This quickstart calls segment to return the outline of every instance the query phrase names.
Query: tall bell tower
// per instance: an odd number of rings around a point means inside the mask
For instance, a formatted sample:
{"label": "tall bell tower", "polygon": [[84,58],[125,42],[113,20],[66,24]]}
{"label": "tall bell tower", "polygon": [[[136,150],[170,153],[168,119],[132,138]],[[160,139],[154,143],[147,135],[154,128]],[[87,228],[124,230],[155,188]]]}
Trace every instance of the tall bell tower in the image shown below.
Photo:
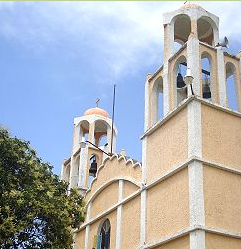
{"label": "tall bell tower", "polygon": [[[65,160],[62,165],[62,170],[61,175],[62,179],[69,182],[69,188],[78,188],[83,195],[88,188],[92,179],[89,170],[93,161],[97,164],[97,170],[102,163],[105,159],[107,154],[111,152],[111,142],[112,144],[112,153],[115,153],[116,143],[117,129],[113,125],[113,139],[112,136],[112,119],[109,118],[109,114],[105,110],[98,107],[96,107],[87,110],[82,117],[78,117],[74,119],[73,139],[72,146],[72,150],[71,157]],[[87,142],[85,148],[81,148],[80,143],[83,139]]]}
{"label": "tall bell tower", "polygon": [[[147,75],[145,86],[145,112],[144,133],[142,137],[143,146],[142,165],[142,180],[144,186],[154,185],[159,182],[160,187],[153,192],[147,190],[142,192],[142,216],[144,229],[141,233],[142,244],[148,244],[151,236],[158,238],[157,234],[148,235],[153,227],[160,226],[159,235],[167,236],[170,242],[176,235],[183,243],[183,247],[174,246],[169,248],[188,248],[192,249],[219,248],[241,248],[241,131],[241,66],[240,53],[236,56],[229,53],[227,49],[215,46],[219,41],[219,18],[196,4],[187,3],[176,11],[165,13],[163,18],[164,32],[164,57],[163,64],[155,73]],[[190,87],[185,85],[184,78],[188,67],[193,77],[193,95]],[[236,94],[234,99],[229,97],[229,84],[233,84]],[[231,109],[231,101],[237,101],[237,109]],[[229,83],[232,76],[234,81]],[[157,205],[151,206],[154,201]],[[156,195],[158,191],[163,194]],[[164,105],[159,105],[162,100]],[[184,245],[188,240],[188,246]]]}

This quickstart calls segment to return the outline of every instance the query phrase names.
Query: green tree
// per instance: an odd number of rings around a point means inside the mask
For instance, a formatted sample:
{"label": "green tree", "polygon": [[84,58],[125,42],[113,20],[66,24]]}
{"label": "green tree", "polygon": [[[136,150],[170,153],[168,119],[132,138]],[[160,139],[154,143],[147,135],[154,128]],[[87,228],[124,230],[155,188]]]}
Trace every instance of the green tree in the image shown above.
{"label": "green tree", "polygon": [[24,141],[10,136],[8,131],[0,127],[0,224],[0,248],[45,248],[43,249],[51,248],[55,249],[66,248],[71,248],[72,240],[72,236],[71,231],[79,226],[84,220],[84,214],[85,212],[83,198],[74,190],[68,191],[68,186],[65,182],[61,181],[57,175],[53,174],[51,165],[42,161],[37,155],[35,150],[31,148],[29,142]]}

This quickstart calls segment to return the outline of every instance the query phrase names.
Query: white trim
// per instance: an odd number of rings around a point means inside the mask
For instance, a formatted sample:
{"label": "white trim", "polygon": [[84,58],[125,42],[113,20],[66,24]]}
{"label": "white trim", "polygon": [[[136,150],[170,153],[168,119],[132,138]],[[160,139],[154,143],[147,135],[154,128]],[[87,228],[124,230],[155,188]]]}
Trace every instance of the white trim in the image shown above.
{"label": "white trim", "polygon": [[147,190],[143,190],[141,193],[141,207],[140,224],[140,245],[144,245],[146,242],[146,226],[147,218],[146,220],[147,210]]}
{"label": "white trim", "polygon": [[[199,41],[197,37],[193,35],[190,35],[187,42],[187,67],[190,68],[191,71],[193,76],[194,76],[193,83],[192,83],[194,94],[200,96],[200,69],[199,46]],[[191,87],[188,87],[188,96],[190,96],[192,95],[191,91]]]}
{"label": "white trim", "polygon": [[226,83],[226,70],[224,62],[224,57],[223,50],[219,48],[218,50],[217,48],[217,73],[219,85],[218,94],[219,92],[219,104],[222,106],[226,107],[227,94]]}
{"label": "white trim", "polygon": [[202,163],[197,161],[193,161],[193,162],[189,164],[188,168],[189,182],[189,202],[190,222],[190,226],[199,225],[205,225],[205,212],[204,203],[203,182],[203,167]]}
{"label": "white trim", "polygon": [[[117,217],[116,234],[116,249],[121,249],[122,233],[122,205],[119,205],[117,208]],[[123,185],[124,181],[123,180],[119,180],[118,193],[118,202],[121,202],[123,198]]]}
{"label": "white trim", "polygon": [[92,202],[88,202],[90,203],[87,205],[86,217],[86,221],[89,221],[90,217],[90,213]]}
{"label": "white trim", "polygon": [[141,170],[142,168],[142,181],[145,185],[146,182],[147,172],[146,162],[147,154],[147,137],[145,137],[142,141],[142,165]]}
{"label": "white trim", "polygon": [[190,249],[205,249],[205,231],[201,230],[197,230],[190,232]]}
{"label": "white trim", "polygon": [[[241,240],[241,233],[235,233],[231,232],[221,229],[214,229],[209,227],[203,226],[192,226],[194,227],[189,227],[175,233],[162,237],[155,241],[153,241],[143,246],[138,247],[138,249],[147,249],[156,248],[156,247],[161,245],[179,238],[187,235],[190,234],[190,239],[191,247],[192,245],[194,246],[189,249],[201,249],[205,248],[205,232],[210,233],[216,234],[228,237],[239,239]],[[200,240],[202,244],[198,243],[196,243]],[[201,245],[197,247],[193,247],[196,245]]]}
{"label": "white trim", "polygon": [[202,155],[202,144],[201,125],[201,103],[196,101],[193,101],[187,106],[188,110],[187,116],[188,120],[188,157],[195,156],[201,157]]}
{"label": "white trim", "polygon": [[145,83],[145,110],[144,125],[144,130],[145,132],[148,128],[150,115],[149,117],[149,83],[148,78]]}
{"label": "white trim", "polygon": [[88,245],[89,235],[90,226],[88,225],[87,224],[85,231],[85,245],[84,249],[88,249]]}
{"label": "white trim", "polygon": [[154,126],[150,127],[140,138],[142,139],[147,136],[151,134],[156,130],[170,119],[177,113],[181,110],[185,108],[191,101],[196,101],[201,103],[205,105],[213,108],[230,114],[241,118],[241,113],[237,111],[230,109],[230,108],[219,105],[204,99],[197,96],[191,96],[189,97],[183,101],[182,101],[180,105],[172,111],[166,116],[161,120],[157,122]]}

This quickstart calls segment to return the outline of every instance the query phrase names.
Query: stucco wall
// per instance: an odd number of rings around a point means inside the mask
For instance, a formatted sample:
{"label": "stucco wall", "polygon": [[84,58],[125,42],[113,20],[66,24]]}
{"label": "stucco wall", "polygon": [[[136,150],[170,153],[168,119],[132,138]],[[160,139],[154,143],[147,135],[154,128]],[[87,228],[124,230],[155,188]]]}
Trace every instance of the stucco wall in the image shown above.
{"label": "stucco wall", "polygon": [[96,196],[92,202],[91,208],[90,211],[90,217],[92,218],[107,209],[113,205],[118,202],[118,182],[116,181],[111,184],[104,189]]}
{"label": "stucco wall", "polygon": [[141,170],[139,166],[133,167],[132,163],[128,163],[127,165],[125,160],[120,158],[119,157],[119,161],[116,157],[111,160],[107,160],[104,164],[100,169],[97,175],[97,179],[94,179],[92,183],[91,190],[92,191],[87,192],[86,197],[86,202],[87,202],[93,193],[101,186],[106,183],[110,180],[114,178],[122,177],[126,177],[131,178],[137,181],[141,180]]}
{"label": "stucco wall", "polygon": [[241,240],[239,239],[222,236],[214,234],[208,233],[207,232],[205,237],[206,241],[206,249],[240,249],[241,247]]}
{"label": "stucco wall", "polygon": [[167,170],[173,167],[187,158],[187,108],[184,108],[150,135],[148,136],[147,141],[147,181],[149,182],[163,174]]}
{"label": "stucco wall", "polygon": [[85,240],[85,228],[83,229],[76,234],[75,241],[75,249],[82,249],[84,248]]}
{"label": "stucco wall", "polygon": [[[116,210],[115,210],[102,219],[101,219],[90,225],[89,238],[89,240],[88,249],[92,249],[93,248],[94,236],[97,235],[99,226],[101,225],[104,220],[108,218],[110,221],[111,229],[110,244],[110,248],[115,248],[116,242],[116,217],[117,213]],[[84,248],[79,248],[82,249]]]}
{"label": "stucco wall", "polygon": [[222,170],[207,166],[204,166],[204,196],[206,223],[207,226],[211,227],[224,229],[233,232],[241,232],[241,176]]}
{"label": "stucco wall", "polygon": [[206,159],[239,169],[241,169],[241,122],[241,118],[233,115],[213,108],[202,104],[202,149],[203,157]]}
{"label": "stucco wall", "polygon": [[153,248],[156,249],[188,249],[190,248],[189,243],[189,236],[185,236],[180,238],[179,238],[172,241],[166,243],[160,246]]}
{"label": "stucco wall", "polygon": [[133,249],[138,247],[139,246],[140,236],[140,196],[138,196],[123,205],[122,216],[122,248],[125,249]]}
{"label": "stucco wall", "polygon": [[188,178],[188,172],[187,167],[179,172],[156,185],[147,191],[147,242],[149,243],[158,239],[164,236],[170,235],[185,228],[189,227],[189,201]]}
{"label": "stucco wall", "polygon": [[139,187],[128,181],[124,181],[123,192],[123,198],[124,198],[130,195],[139,189]]}

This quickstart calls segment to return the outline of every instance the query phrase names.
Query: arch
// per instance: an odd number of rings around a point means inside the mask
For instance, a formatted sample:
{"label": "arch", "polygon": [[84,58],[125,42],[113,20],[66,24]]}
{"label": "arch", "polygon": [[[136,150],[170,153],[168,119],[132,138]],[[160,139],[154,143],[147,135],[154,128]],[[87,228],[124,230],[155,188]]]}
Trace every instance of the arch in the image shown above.
{"label": "arch", "polygon": [[97,248],[100,249],[110,249],[110,237],[111,227],[109,219],[108,218],[106,219],[101,221],[101,222],[98,228],[97,244]]}
{"label": "arch", "polygon": [[152,88],[152,125],[156,123],[156,122],[162,118],[163,118],[163,79],[160,75],[155,81]]}
{"label": "arch", "polygon": [[97,146],[101,145],[100,144],[101,137],[106,136],[107,136],[107,131],[109,127],[110,129],[110,125],[107,122],[103,120],[97,119],[95,122],[95,131],[94,129],[95,145]]}
{"label": "arch", "polygon": [[[90,169],[92,165],[92,163],[96,163],[97,169],[96,167],[96,172],[97,174],[98,166],[99,164],[100,166],[100,159],[98,155],[94,153],[92,154],[91,155],[88,161],[88,169]],[[89,171],[88,174],[88,188],[90,188],[92,182],[96,176],[96,174],[94,175],[90,175]]]}
{"label": "arch", "polygon": [[227,62],[226,65],[226,81],[227,97],[227,101],[228,107],[234,110],[238,110],[238,101],[237,84],[237,79],[236,75],[237,71],[235,66],[233,63],[229,62]]}
{"label": "arch", "polygon": [[175,16],[172,21],[174,24],[174,42],[176,42],[182,45],[187,42],[189,35],[191,31],[191,20],[189,16],[185,14],[181,14],[176,16]]}
{"label": "arch", "polygon": [[[140,188],[141,186],[141,184],[136,180],[132,178],[128,177],[116,177],[111,179],[107,182],[106,182],[98,188],[96,190],[90,197],[86,203],[86,206],[88,206],[90,202],[92,202],[99,193],[114,182],[121,180],[128,181],[132,183],[138,187]],[[87,190],[86,194],[89,193],[90,193],[91,189]],[[96,181],[96,177],[95,180],[93,181]]]}
{"label": "arch", "polygon": [[[201,72],[202,78],[201,76],[202,90],[202,97],[206,99],[213,100],[214,100],[214,90],[213,71],[213,62],[212,57],[208,52],[204,51],[201,55]],[[210,88],[211,95],[210,99],[204,92],[208,89],[208,87]]]}
{"label": "arch", "polygon": [[181,102],[187,98],[187,88],[185,87],[181,88],[177,88],[177,77],[180,72],[183,78],[186,73],[187,58],[183,55],[181,55],[177,60],[175,63],[174,68],[174,76],[173,74],[174,83],[173,81],[175,91],[173,92],[175,92],[174,97],[175,95],[176,106],[178,106]]}
{"label": "arch", "polygon": [[198,37],[199,41],[206,43],[212,46],[214,45],[214,42],[217,38],[217,27],[214,21],[209,17],[205,16],[201,16],[197,21],[197,29]]}
{"label": "arch", "polygon": [[83,120],[79,122],[80,128],[80,142],[84,136],[86,141],[87,139],[88,141],[89,133],[90,123],[86,120]]}

